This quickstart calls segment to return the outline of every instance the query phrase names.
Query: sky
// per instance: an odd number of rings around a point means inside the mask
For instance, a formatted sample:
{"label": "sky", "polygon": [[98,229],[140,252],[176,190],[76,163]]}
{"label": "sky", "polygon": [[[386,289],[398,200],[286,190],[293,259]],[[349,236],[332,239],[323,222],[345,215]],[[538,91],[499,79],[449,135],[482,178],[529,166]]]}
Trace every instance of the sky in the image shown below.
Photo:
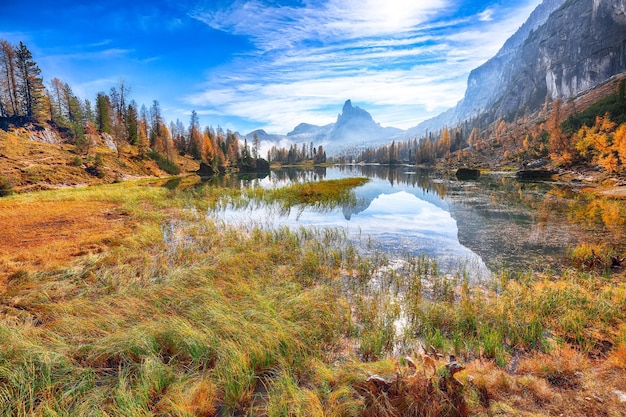
{"label": "sky", "polygon": [[70,85],[76,95],[93,103],[98,92],[108,92],[122,81],[131,88],[130,97],[149,107],[157,99],[165,119],[189,124],[191,110],[197,111],[202,126],[220,127],[245,134],[256,129],[264,129],[269,133],[286,134],[301,122],[322,125],[334,122],[347,99],[370,113],[381,126],[407,129],[454,106],[463,96],[470,71],[487,61],[522,24],[541,0],[123,0],[76,1],[66,0],[0,0],[0,38],[15,44],[24,41],[41,69],[46,85],[55,77]]}

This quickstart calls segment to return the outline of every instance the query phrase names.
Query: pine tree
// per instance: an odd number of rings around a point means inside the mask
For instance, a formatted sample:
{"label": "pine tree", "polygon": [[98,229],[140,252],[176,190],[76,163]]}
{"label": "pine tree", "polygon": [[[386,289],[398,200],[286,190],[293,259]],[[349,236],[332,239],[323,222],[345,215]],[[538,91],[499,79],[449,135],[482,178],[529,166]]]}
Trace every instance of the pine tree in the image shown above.
{"label": "pine tree", "polygon": [[96,127],[100,133],[111,133],[111,107],[110,102],[108,96],[103,92],[97,93],[96,102]]}
{"label": "pine tree", "polygon": [[138,140],[138,113],[136,101],[132,100],[131,101],[127,108],[126,113],[126,133],[128,142],[132,145],[136,145]]}
{"label": "pine tree", "polygon": [[15,50],[18,86],[18,94],[22,115],[32,118],[40,122],[45,111],[43,108],[43,98],[44,90],[43,81],[40,75],[41,72],[35,61],[33,61],[31,53],[23,42],[20,42],[19,47]]}
{"label": "pine tree", "polygon": [[162,119],[159,102],[157,100],[153,100],[153,103],[150,109],[150,127],[149,131],[150,147],[154,149],[157,138],[161,136],[160,130],[162,123]]}
{"label": "pine tree", "polygon": [[199,161],[203,159],[202,151],[203,149],[203,137],[200,131],[199,119],[197,114],[195,110],[192,110],[189,129],[189,152],[193,158]]}

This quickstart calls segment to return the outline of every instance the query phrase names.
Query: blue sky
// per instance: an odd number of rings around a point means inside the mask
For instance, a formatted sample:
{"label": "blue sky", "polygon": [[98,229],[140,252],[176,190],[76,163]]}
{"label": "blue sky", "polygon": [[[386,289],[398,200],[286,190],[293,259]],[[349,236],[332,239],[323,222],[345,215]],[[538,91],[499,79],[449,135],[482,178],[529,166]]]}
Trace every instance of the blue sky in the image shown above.
{"label": "blue sky", "polygon": [[98,91],[108,91],[122,80],[131,87],[131,97],[148,107],[156,98],[167,120],[179,119],[188,125],[191,110],[197,110],[202,125],[219,126],[244,133],[261,127],[270,133],[285,134],[302,122],[322,125],[333,122],[347,99],[370,112],[381,125],[406,129],[453,106],[463,97],[469,72],[493,56],[542,0],[299,0],[102,0],[98,1],[0,0],[0,38],[16,44],[21,40],[28,46],[41,69],[46,83],[56,76],[72,86],[76,94],[93,102]]}

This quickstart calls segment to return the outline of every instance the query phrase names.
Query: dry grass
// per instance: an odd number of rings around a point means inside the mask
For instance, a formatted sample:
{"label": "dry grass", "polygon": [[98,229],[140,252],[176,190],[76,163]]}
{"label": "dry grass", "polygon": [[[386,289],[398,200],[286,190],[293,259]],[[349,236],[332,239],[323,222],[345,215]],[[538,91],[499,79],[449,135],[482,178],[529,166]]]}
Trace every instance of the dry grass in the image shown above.
{"label": "dry grass", "polygon": [[[469,288],[461,275],[453,277],[441,275],[433,261],[422,258],[408,262],[404,276],[383,258],[361,259],[337,231],[235,229],[207,218],[206,211],[213,199],[233,194],[191,187],[186,191],[139,182],[77,189],[67,189],[12,196],[0,200],[3,241],[12,243],[1,247],[5,271],[11,270],[10,282],[0,292],[0,415],[155,415],[198,416],[231,415],[302,416],[426,415],[433,416],[496,415],[544,416],[623,415],[624,405],[614,391],[626,392],[626,327],[624,323],[626,292],[622,278],[573,273],[557,276],[499,276],[483,287]],[[414,369],[393,358],[404,342],[414,346],[418,342],[436,345],[438,351]],[[467,369],[451,377],[440,354],[456,353]],[[411,325],[403,336],[394,332],[401,308]],[[390,385],[383,387],[366,382],[375,373]],[[400,307],[393,295],[408,293]],[[374,274],[380,286],[369,285]]]}
{"label": "dry grass", "polygon": [[62,201],[34,202],[23,204],[14,204],[10,201],[0,201],[0,222],[3,226],[0,232],[0,240],[3,244],[0,248],[0,263],[3,267],[0,276],[14,273],[16,269],[33,271],[45,268],[56,268],[68,265],[71,260],[82,255],[101,252],[105,246],[130,233],[134,224],[115,204],[102,202]]}

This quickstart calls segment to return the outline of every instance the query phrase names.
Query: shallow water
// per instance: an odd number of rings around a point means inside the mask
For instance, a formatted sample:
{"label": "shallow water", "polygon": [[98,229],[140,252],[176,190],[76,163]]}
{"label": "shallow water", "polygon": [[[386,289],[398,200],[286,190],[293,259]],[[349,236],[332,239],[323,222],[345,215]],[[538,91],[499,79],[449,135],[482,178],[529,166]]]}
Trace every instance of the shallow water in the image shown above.
{"label": "shallow water", "polygon": [[211,214],[220,220],[230,223],[272,228],[281,227],[335,227],[344,230],[349,238],[362,252],[381,251],[393,259],[413,255],[425,255],[436,259],[443,269],[458,270],[459,266],[467,266],[475,273],[484,274],[504,266],[515,270],[534,269],[551,269],[566,265],[567,250],[582,242],[606,241],[619,246],[623,239],[626,213],[622,213],[623,205],[612,208],[614,219],[607,221],[595,211],[586,218],[585,211],[592,202],[582,201],[577,191],[557,183],[519,183],[511,174],[499,173],[484,175],[477,181],[457,181],[454,177],[406,166],[392,168],[380,166],[344,166],[325,169],[274,171],[263,178],[235,177],[223,181],[223,186],[249,187],[279,187],[299,182],[359,176],[370,177],[370,182],[354,190],[357,204],[330,209],[299,207],[286,211],[270,205],[251,205],[243,209],[227,207]]}

